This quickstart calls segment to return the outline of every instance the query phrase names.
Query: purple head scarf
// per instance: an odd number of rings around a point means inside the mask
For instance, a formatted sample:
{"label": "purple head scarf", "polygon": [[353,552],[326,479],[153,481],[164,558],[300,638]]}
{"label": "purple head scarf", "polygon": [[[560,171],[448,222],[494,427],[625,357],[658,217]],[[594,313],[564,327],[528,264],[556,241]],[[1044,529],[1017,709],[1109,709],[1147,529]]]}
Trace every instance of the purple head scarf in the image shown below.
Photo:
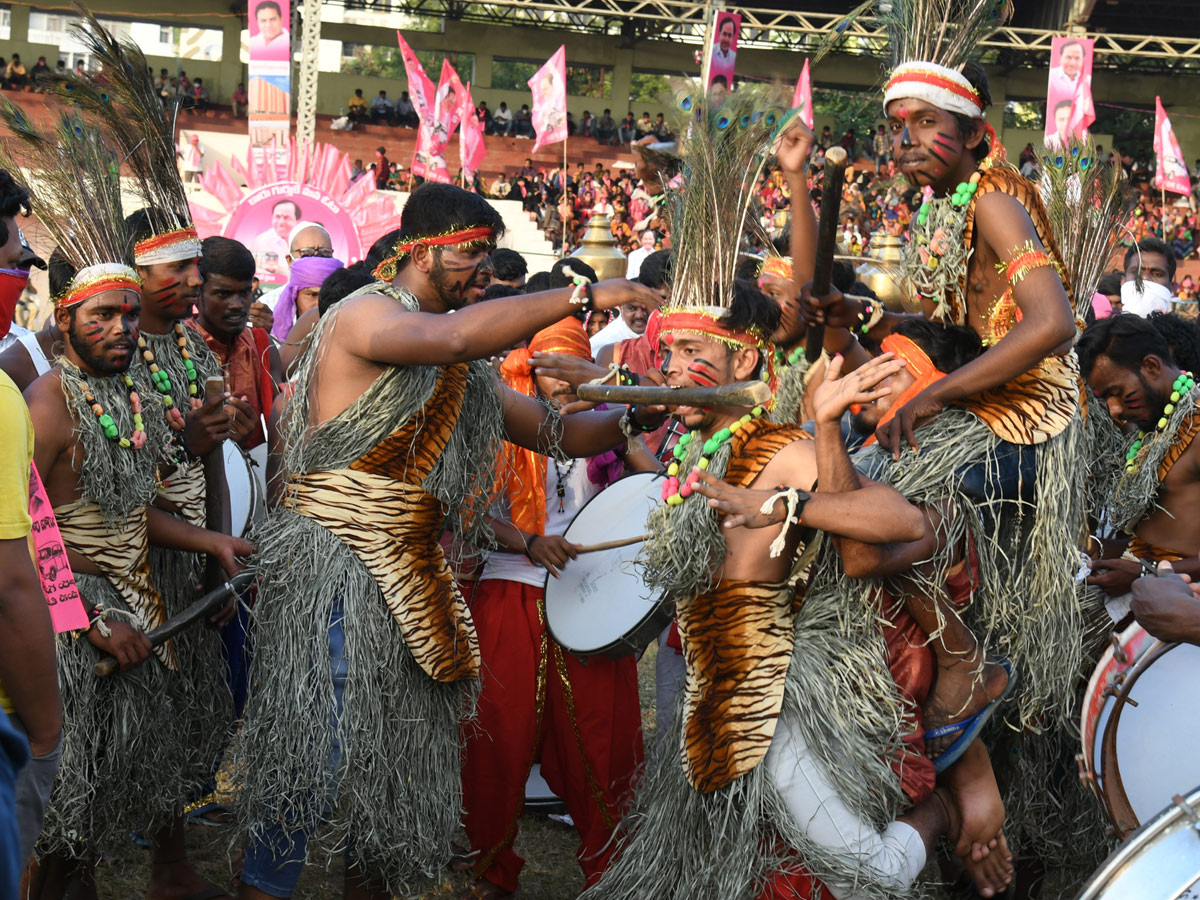
{"label": "purple head scarf", "polygon": [[333,272],[344,267],[344,263],[337,259],[312,256],[294,260],[290,268],[289,280],[280,291],[279,298],[273,310],[274,320],[271,334],[280,340],[284,340],[296,321],[296,297],[299,291],[306,288],[319,288]]}

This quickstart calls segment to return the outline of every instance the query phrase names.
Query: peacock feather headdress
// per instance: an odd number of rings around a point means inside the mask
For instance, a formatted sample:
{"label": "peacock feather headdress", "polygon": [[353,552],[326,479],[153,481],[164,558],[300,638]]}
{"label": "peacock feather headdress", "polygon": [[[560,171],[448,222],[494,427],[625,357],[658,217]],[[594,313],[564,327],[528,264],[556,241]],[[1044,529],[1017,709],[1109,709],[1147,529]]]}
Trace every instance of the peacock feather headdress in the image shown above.
{"label": "peacock feather headdress", "polygon": [[66,290],[52,298],[57,306],[73,306],[103,291],[122,289],[140,291],[141,282],[131,264],[130,242],[123,215],[118,156],[101,135],[74,112],[63,112],[49,131],[35,126],[20,107],[5,98],[0,101],[0,119],[12,136],[0,144],[0,165],[15,176],[26,170],[32,210],[76,273]]}
{"label": "peacock feather headdress", "polygon": [[165,106],[154,86],[150,68],[142,50],[131,41],[121,41],[102,26],[92,13],[82,6],[77,7],[85,21],[73,29],[73,36],[83,44],[100,69],[92,76],[81,76],[73,72],[54,76],[54,91],[102,130],[121,156],[121,163],[133,180],[134,190],[150,222],[152,234],[141,238],[134,247],[135,262],[141,266],[199,257],[201,246],[178,171],[175,132],[181,97],[175,95]]}

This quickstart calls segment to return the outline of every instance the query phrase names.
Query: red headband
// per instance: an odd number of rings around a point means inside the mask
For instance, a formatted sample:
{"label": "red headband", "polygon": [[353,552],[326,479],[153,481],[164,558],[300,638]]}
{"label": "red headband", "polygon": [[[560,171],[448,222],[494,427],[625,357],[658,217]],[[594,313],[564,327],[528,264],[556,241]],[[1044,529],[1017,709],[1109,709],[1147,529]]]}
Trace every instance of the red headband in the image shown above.
{"label": "red headband", "polygon": [[[773,394],[777,386],[774,358],[774,349],[769,339],[754,331],[734,332],[722,325],[717,310],[709,311],[693,308],[661,309],[654,333],[661,340],[665,341],[668,334],[674,332],[690,332],[714,339],[732,348],[750,347],[759,350],[766,366],[767,382]],[[652,346],[652,350],[658,359],[658,346]],[[647,335],[652,333],[648,323]]]}

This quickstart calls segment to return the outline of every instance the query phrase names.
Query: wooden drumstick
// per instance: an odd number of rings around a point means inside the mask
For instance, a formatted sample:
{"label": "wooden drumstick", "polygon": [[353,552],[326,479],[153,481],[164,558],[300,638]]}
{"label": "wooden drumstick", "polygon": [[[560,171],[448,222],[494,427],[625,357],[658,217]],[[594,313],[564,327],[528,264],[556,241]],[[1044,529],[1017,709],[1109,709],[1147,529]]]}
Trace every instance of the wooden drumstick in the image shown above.
{"label": "wooden drumstick", "polygon": [[588,545],[580,545],[575,552],[579,553],[590,553],[615,549],[647,541],[648,535],[638,535],[638,536],[604,542]]}
{"label": "wooden drumstick", "polygon": [[[818,298],[828,294],[831,288],[832,270],[836,245],[842,192],[847,154],[844,148],[836,146],[827,149],[824,161],[824,173],[812,291],[813,296]],[[805,347],[805,358],[811,364],[819,358],[824,345],[824,324],[808,326]]]}
{"label": "wooden drumstick", "polygon": [[619,403],[676,406],[725,406],[752,407],[767,404],[771,398],[770,388],[763,381],[736,383],[714,387],[685,387],[675,388],[651,385],[616,385],[585,383],[578,386],[576,393],[580,400],[591,402],[614,402]]}

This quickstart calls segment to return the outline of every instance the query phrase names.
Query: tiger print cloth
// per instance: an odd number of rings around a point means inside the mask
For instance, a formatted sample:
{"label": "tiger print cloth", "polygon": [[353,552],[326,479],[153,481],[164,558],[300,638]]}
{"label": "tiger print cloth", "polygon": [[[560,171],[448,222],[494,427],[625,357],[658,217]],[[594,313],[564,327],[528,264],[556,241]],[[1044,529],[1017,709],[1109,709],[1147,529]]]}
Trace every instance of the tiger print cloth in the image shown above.
{"label": "tiger print cloth", "polygon": [[437,463],[457,423],[465,394],[468,366],[463,364],[440,368],[434,390],[422,410],[348,467],[289,475],[282,501],[287,508],[325,527],[350,547],[374,578],[417,663],[434,681],[451,682],[476,679],[481,664],[478,643],[468,606],[459,591],[439,542],[444,515],[439,501],[420,487]]}
{"label": "tiger print cloth", "polygon": [[204,467],[200,462],[181,462],[160,484],[157,492],[158,498],[167,504],[165,508],[177,513],[180,517],[194,526],[204,528],[207,522],[206,507],[206,483]]}
{"label": "tiger print cloth", "polygon": [[[1080,384],[1077,358],[1072,351],[1062,356],[1048,356],[1032,369],[1007,383],[956,403],[974,413],[1002,440],[1019,445],[1034,445],[1042,443],[1060,434],[1071,420],[1080,398]],[[1017,199],[1028,212],[1046,252],[1057,264],[1069,302],[1073,295],[1072,286],[1063,271],[1061,254],[1055,241],[1044,204],[1034,185],[1010,167],[996,166],[983,171],[976,194],[976,202],[969,206],[963,239],[969,247],[972,242],[978,200],[989,193],[1001,192]],[[967,295],[967,274],[963,273],[958,292],[949,298],[949,317],[955,324],[968,325],[968,311],[964,299]],[[995,334],[999,340],[1005,334]]]}
{"label": "tiger print cloth", "polygon": [[[793,652],[795,620],[800,604],[791,584],[722,581],[713,589],[677,604],[678,624],[686,667],[681,757],[688,782],[701,794],[719,790],[753,769],[764,759],[772,739],[783,700],[785,679]],[[735,487],[748,487],[776,454],[790,443],[812,437],[794,424],[778,425],[759,419],[744,426],[733,438],[731,460],[724,480]]]}
{"label": "tiger print cloth", "polygon": [[[65,546],[94,564],[119,594],[136,618],[136,626],[146,633],[162,625],[166,619],[165,606],[162,598],[151,582],[148,560],[149,549],[147,512],[144,506],[114,527],[105,517],[96,503],[80,499],[53,509]],[[164,665],[173,670],[177,668],[173,644],[168,641],[154,649],[154,653]]]}

